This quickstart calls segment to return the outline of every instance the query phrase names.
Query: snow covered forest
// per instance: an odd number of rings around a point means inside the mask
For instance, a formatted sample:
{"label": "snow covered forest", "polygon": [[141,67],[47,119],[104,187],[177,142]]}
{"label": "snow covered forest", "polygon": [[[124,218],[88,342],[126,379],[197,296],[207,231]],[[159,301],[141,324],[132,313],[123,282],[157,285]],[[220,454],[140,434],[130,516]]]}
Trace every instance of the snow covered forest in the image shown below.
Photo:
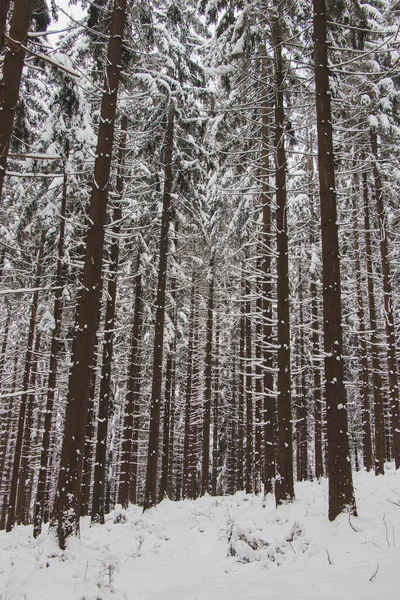
{"label": "snow covered forest", "polygon": [[[398,343],[400,323],[400,198],[400,3],[395,0],[261,0],[136,0],[82,0],[69,6],[56,0],[1,0],[0,17],[0,495],[0,544],[4,551],[21,535],[25,544],[52,544],[53,558],[76,547],[81,528],[90,536],[89,525],[104,524],[112,510],[116,524],[141,522],[147,533],[156,505],[166,518],[177,519],[175,506],[194,506],[212,522],[237,509],[240,520],[247,504],[255,524],[264,511],[293,518],[313,496],[326,536],[336,522],[356,533],[362,531],[363,508],[378,521],[383,518],[368,496],[378,489],[376,502],[400,506],[400,425]],[[254,538],[231,517],[227,522],[229,555],[244,563],[270,561],[265,538]],[[303,526],[295,520],[285,542],[293,553],[303,552]],[[387,525],[384,509],[385,548],[395,549],[395,529]],[[142,532],[125,529],[125,545],[133,534],[140,553]],[[103,576],[111,592],[116,564]],[[364,493],[359,505],[354,475]],[[392,598],[387,590],[371,597]],[[328,549],[323,561],[334,566]]]}

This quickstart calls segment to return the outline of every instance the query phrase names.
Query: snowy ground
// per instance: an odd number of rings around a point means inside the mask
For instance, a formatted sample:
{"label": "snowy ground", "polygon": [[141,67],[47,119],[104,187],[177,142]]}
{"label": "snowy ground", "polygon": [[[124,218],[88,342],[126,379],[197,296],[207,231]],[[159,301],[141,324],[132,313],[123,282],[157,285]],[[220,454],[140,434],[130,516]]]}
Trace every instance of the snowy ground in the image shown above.
{"label": "snowy ground", "polygon": [[74,539],[64,553],[59,550],[54,539],[46,532],[37,540],[32,540],[31,527],[18,527],[10,534],[0,532],[0,599],[5,600],[241,600],[400,600],[400,473],[391,468],[384,477],[362,472],[354,475],[359,518],[343,515],[331,524],[327,518],[327,481],[296,484],[296,502],[276,510],[271,496],[264,504],[262,498],[239,493],[232,497],[205,498],[177,503],[166,501],[143,515],[137,506],[126,512],[126,522],[114,523],[115,512],[110,514],[105,525],[92,527],[84,519],[81,540]]}

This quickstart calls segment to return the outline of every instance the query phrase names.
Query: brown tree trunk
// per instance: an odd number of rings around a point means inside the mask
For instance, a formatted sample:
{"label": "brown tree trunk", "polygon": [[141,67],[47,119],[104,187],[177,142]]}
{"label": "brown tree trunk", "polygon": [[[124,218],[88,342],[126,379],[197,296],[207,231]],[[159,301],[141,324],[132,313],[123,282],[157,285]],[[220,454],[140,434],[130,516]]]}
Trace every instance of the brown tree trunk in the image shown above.
{"label": "brown tree trunk", "polygon": [[[20,84],[25,58],[25,47],[27,43],[27,36],[31,21],[33,4],[33,0],[15,0],[8,38],[7,39],[7,49],[4,60],[3,67],[3,76],[0,86],[0,201],[2,198],[2,193],[11,136],[13,128],[15,113],[18,103]],[[7,14],[6,6],[3,5],[1,12]],[[4,34],[4,30],[0,34]]]}
{"label": "brown tree trunk", "polygon": [[228,491],[232,496],[237,490],[237,443],[238,429],[237,425],[238,421],[237,406],[237,396],[236,373],[236,348],[232,347],[232,355],[231,392],[232,396],[231,400],[230,421],[230,433],[229,456],[228,485]]}
{"label": "brown tree trunk", "polygon": [[[168,489],[171,493],[171,486],[168,486],[171,464],[173,460],[171,453],[173,449],[171,445],[172,430],[174,429],[173,412],[173,408],[175,396],[175,372],[176,350],[176,333],[177,319],[176,298],[176,291],[177,283],[176,278],[174,275],[171,279],[171,288],[170,292],[173,307],[171,311],[171,320],[173,328],[173,338],[168,353],[166,363],[165,392],[165,399],[163,421],[163,441],[162,448],[161,469],[160,488],[159,495],[160,501],[166,496],[171,497],[168,493]],[[175,219],[174,245],[176,254],[178,241],[177,239],[178,229],[178,224]]]}
{"label": "brown tree trunk", "polygon": [[14,453],[10,491],[8,502],[9,503],[6,529],[9,533],[14,525],[15,520],[17,496],[17,489],[19,481],[22,449],[23,441],[28,397],[26,393],[29,388],[32,361],[33,359],[33,345],[36,323],[36,318],[39,293],[38,289],[40,285],[42,270],[43,257],[45,238],[45,233],[43,230],[41,237],[37,260],[37,267],[34,287],[36,290],[33,295],[29,324],[28,336],[26,350],[24,371],[22,387],[23,393],[21,400],[18,421],[18,425]]}
{"label": "brown tree trunk", "polygon": [[303,295],[302,288],[303,277],[301,263],[299,263],[299,287],[298,291],[299,309],[298,357],[299,371],[299,379],[296,408],[297,408],[296,422],[297,446],[297,481],[304,481],[308,479],[308,438],[307,440],[308,424],[307,395],[306,382],[305,350],[304,335],[305,322],[304,321]]}
{"label": "brown tree trunk", "polygon": [[210,432],[211,410],[212,380],[212,360],[213,338],[214,297],[214,286],[213,259],[211,259],[210,264],[209,292],[207,313],[206,336],[205,361],[204,374],[204,392],[203,415],[203,432],[202,455],[202,468],[201,495],[209,493],[210,455]]}
{"label": "brown tree trunk", "polygon": [[7,315],[3,334],[3,338],[1,351],[0,362],[0,389],[2,389],[3,381],[4,370],[7,356],[7,348],[8,342],[9,330],[11,319],[11,312],[9,306],[7,302]]}
{"label": "brown tree trunk", "polygon": [[318,155],[321,216],[323,277],[323,308],[327,419],[329,491],[329,519],[333,520],[342,512],[349,509],[354,515],[356,511],[349,450],[346,397],[344,383],[344,375],[342,341],[341,292],[340,267],[336,199],[336,191],[332,134],[332,123],[327,48],[326,13],[325,0],[313,0],[314,16],[314,52],[318,142]]}
{"label": "brown tree trunk", "polygon": [[292,421],[291,395],[290,338],[289,295],[287,216],[286,169],[284,95],[284,70],[282,55],[282,39],[279,22],[275,21],[274,26],[274,56],[276,81],[275,110],[276,191],[277,263],[277,289],[278,303],[277,307],[278,329],[278,413],[277,474],[275,488],[276,505],[294,499]]}
{"label": "brown tree trunk", "polygon": [[162,218],[159,252],[158,276],[156,306],[155,331],[153,361],[153,372],[150,408],[150,424],[146,478],[143,511],[157,504],[157,481],[158,469],[160,416],[162,385],[165,308],[166,286],[168,259],[169,231],[171,195],[173,181],[172,168],[174,133],[174,106],[171,102],[169,114],[165,144],[165,175]]}
{"label": "brown tree trunk", "polygon": [[99,401],[97,435],[91,517],[91,523],[104,523],[106,466],[109,412],[111,393],[111,382],[114,342],[115,313],[117,290],[117,277],[119,258],[119,237],[122,214],[121,204],[124,184],[124,166],[126,150],[126,133],[128,122],[127,116],[125,114],[121,120],[121,140],[118,157],[118,172],[116,186],[117,199],[113,211],[113,238],[110,251],[109,272],[109,279],[107,289],[107,298],[106,305],[102,363]]}
{"label": "brown tree trunk", "polygon": [[[314,445],[315,477],[319,479],[324,476],[323,441],[323,406],[322,389],[321,366],[319,307],[318,276],[317,267],[314,256],[311,257],[311,280],[310,284],[311,304],[311,331],[313,378],[314,423]],[[311,253],[317,252],[316,235],[314,231],[317,220],[315,213],[314,200],[314,161],[311,155],[308,161],[308,195],[310,203],[311,222],[310,241]],[[310,140],[310,150],[312,153],[312,140]]]}
{"label": "brown tree trunk", "polygon": [[376,475],[384,474],[385,446],[385,428],[382,392],[381,363],[380,365],[379,347],[377,336],[378,328],[375,301],[375,288],[372,257],[371,232],[371,228],[369,206],[367,174],[363,171],[362,181],[364,208],[364,221],[365,249],[367,272],[368,298],[369,312],[370,346],[374,409],[375,448],[374,467]]}
{"label": "brown tree trunk", "polygon": [[220,368],[219,361],[220,333],[220,329],[218,317],[218,312],[215,316],[215,342],[214,363],[213,368],[215,375],[214,374],[213,409],[213,434],[212,465],[211,488],[211,494],[216,497],[217,494],[218,470],[219,453],[220,403],[220,391],[219,372]]}
{"label": "brown tree trunk", "polygon": [[396,349],[396,332],[393,309],[392,296],[392,278],[389,257],[389,244],[387,235],[386,220],[386,216],[383,201],[382,184],[380,172],[378,164],[378,153],[377,134],[375,129],[371,129],[371,143],[374,162],[373,172],[374,178],[376,207],[379,226],[381,261],[383,284],[387,357],[387,359],[390,405],[392,424],[392,446],[396,469],[400,468],[400,419],[399,400],[398,369]]}
{"label": "brown tree trunk", "polygon": [[[239,337],[239,374],[238,397],[238,441],[237,464],[237,487],[240,491],[244,489],[244,432],[245,428],[244,417],[245,380],[245,306],[244,302],[241,302],[241,311]],[[244,294],[244,279],[241,286]],[[244,264],[241,269],[244,271]]]}
{"label": "brown tree trunk", "polygon": [[369,471],[373,468],[372,443],[370,409],[369,365],[365,325],[365,317],[362,286],[360,251],[357,210],[356,204],[354,199],[353,204],[353,241],[355,256],[356,284],[357,292],[357,309],[359,332],[359,339],[361,354],[360,360],[361,364],[361,385],[362,407],[362,428],[363,450],[363,460],[366,470]]}
{"label": "brown tree trunk", "polygon": [[82,464],[90,389],[91,369],[93,363],[102,285],[102,258],[104,243],[104,227],[106,222],[108,191],[111,168],[118,89],[119,84],[126,9],[126,0],[115,0],[112,15],[110,36],[106,61],[107,65],[104,86],[105,91],[102,98],[94,172],[89,211],[89,227],[86,239],[86,246],[81,294],[78,300],[71,370],[69,380],[64,434],[62,446],[60,467],[55,502],[53,508],[52,523],[57,529],[57,535],[60,548],[64,549],[67,538],[79,533],[80,499]]}
{"label": "brown tree trunk", "polygon": [[131,350],[129,359],[127,381],[127,389],[124,413],[123,434],[118,501],[124,508],[128,507],[130,501],[136,504],[137,480],[138,442],[140,386],[140,353],[142,322],[142,279],[140,269],[140,251],[139,251],[135,281],[135,299],[131,341]]}
{"label": "brown tree trunk", "polygon": [[[254,438],[255,442],[254,447],[254,489],[255,493],[259,493],[260,489],[262,466],[263,451],[263,402],[264,398],[263,393],[262,353],[263,340],[262,337],[263,332],[262,313],[262,305],[263,301],[260,277],[257,277],[257,295],[256,304],[257,316],[255,336],[255,352],[256,356],[255,371],[255,417]],[[258,272],[261,266],[259,263]]]}
{"label": "brown tree trunk", "polygon": [[[22,451],[18,479],[19,477],[18,486],[15,519],[18,524],[28,524],[25,519],[26,509],[26,501],[27,485],[29,482],[29,465],[32,460],[32,444],[34,437],[33,425],[34,419],[34,408],[36,397],[34,392],[27,395],[27,403]],[[35,390],[36,382],[38,359],[38,354],[40,349],[41,335],[40,330],[36,335],[34,350],[32,354],[32,360],[30,370],[30,374],[29,389]]]}
{"label": "brown tree trunk", "polygon": [[193,434],[193,373],[194,345],[196,322],[196,311],[195,307],[196,291],[193,273],[192,278],[192,283],[189,322],[188,343],[187,368],[186,383],[185,402],[184,440],[183,449],[183,476],[182,497],[192,499],[195,497],[195,452]]}
{"label": "brown tree trunk", "polygon": [[245,491],[249,494],[253,492],[253,454],[254,442],[253,419],[253,385],[252,352],[252,338],[251,315],[251,300],[250,295],[251,291],[249,279],[246,279],[245,288],[245,332],[246,353],[245,386],[246,408],[246,460],[245,483]]}
{"label": "brown tree trunk", "polygon": [[[159,496],[160,501],[168,495],[168,480],[170,463],[171,439],[171,431],[173,427],[172,416],[172,409],[174,393],[175,373],[175,361],[176,341],[174,333],[174,339],[172,342],[172,347],[168,353],[166,363],[165,390],[165,400],[163,420],[163,441],[162,446],[161,469],[160,487]],[[173,315],[173,320],[175,321],[175,315]],[[175,322],[173,327],[177,326]]]}
{"label": "brown tree trunk", "polygon": [[263,381],[264,403],[264,470],[263,474],[264,494],[273,492],[273,483],[276,474],[275,447],[275,406],[272,345],[273,341],[272,287],[271,266],[272,244],[271,221],[272,192],[269,180],[270,176],[269,139],[272,128],[272,110],[269,104],[267,82],[268,75],[266,58],[264,58],[262,64],[263,87],[262,110],[262,167],[261,171],[262,189],[262,215],[263,219],[262,240],[263,247],[262,258],[262,292],[263,298],[262,302],[263,320],[263,365],[264,377]]}
{"label": "brown tree trunk", "polygon": [[40,464],[35,502],[33,516],[33,535],[35,539],[41,533],[47,480],[51,430],[54,407],[54,400],[56,388],[58,359],[59,351],[59,339],[61,330],[63,305],[62,300],[63,289],[65,281],[65,275],[63,263],[64,257],[65,231],[65,224],[67,197],[67,175],[64,171],[63,187],[61,203],[60,222],[60,229],[58,245],[57,270],[55,284],[56,288],[53,311],[53,315],[55,326],[52,333],[50,352],[48,383],[43,436],[41,443],[41,449]]}
{"label": "brown tree trunk", "polygon": [[90,511],[90,499],[91,483],[94,458],[95,430],[96,419],[95,406],[96,383],[97,375],[98,347],[97,343],[94,354],[94,360],[91,371],[91,375],[90,388],[85,436],[82,470],[81,490],[80,497],[80,516],[87,516]]}
{"label": "brown tree trunk", "polygon": [[8,506],[8,501],[10,474],[12,467],[12,460],[7,460],[9,453],[10,440],[14,437],[14,404],[16,399],[14,395],[16,388],[18,372],[18,362],[19,356],[17,351],[14,356],[13,367],[13,376],[5,426],[5,431],[1,456],[0,463],[0,489],[2,489],[2,482],[6,482],[5,488],[6,492],[3,496],[3,503],[0,520],[0,530],[4,530],[6,527],[6,522]]}

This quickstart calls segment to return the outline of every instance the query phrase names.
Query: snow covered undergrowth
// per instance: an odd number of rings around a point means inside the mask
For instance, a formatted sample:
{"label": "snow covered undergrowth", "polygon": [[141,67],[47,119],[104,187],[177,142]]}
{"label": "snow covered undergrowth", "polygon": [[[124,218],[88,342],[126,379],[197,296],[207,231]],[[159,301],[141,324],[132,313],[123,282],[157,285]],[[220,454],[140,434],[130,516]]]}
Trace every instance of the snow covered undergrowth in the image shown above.
{"label": "snow covered undergrowth", "polygon": [[44,532],[38,540],[32,540],[32,527],[18,527],[10,534],[0,533],[0,600],[230,600],[302,600],[398,600],[400,596],[400,474],[388,465],[387,475],[378,477],[362,472],[354,475],[359,518],[342,515],[332,524],[327,520],[327,481],[296,484],[296,502],[276,509],[272,495],[264,503],[262,498],[238,493],[232,497],[207,497],[194,501],[173,502],[166,500],[143,515],[137,506],[123,513],[117,511],[108,515],[106,525],[90,527],[87,518],[82,521],[82,538],[71,540],[65,553],[59,550],[54,538]]}

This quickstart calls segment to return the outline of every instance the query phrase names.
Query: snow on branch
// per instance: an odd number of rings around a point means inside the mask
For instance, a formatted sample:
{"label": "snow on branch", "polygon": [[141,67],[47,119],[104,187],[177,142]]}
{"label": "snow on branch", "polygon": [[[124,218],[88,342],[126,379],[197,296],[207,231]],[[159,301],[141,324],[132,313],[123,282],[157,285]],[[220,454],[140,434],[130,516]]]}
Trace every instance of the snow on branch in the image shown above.
{"label": "snow on branch", "polygon": [[6,35],[5,36],[12,45],[20,47],[24,50],[31,55],[36,57],[61,70],[74,77],[80,78],[79,74],[73,70],[63,65],[54,59],[47,56],[41,53],[38,53],[32,50],[25,46],[21,43],[13,39]]}

